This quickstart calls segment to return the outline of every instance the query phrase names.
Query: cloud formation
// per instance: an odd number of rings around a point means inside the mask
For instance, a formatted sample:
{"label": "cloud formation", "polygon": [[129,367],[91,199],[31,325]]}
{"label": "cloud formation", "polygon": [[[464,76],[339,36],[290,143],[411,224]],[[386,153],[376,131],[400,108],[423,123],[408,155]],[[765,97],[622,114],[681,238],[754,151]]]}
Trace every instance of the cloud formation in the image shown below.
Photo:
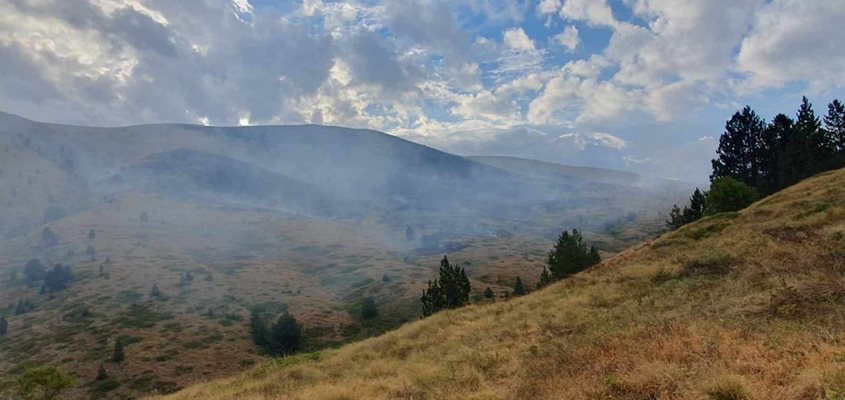
{"label": "cloud formation", "polygon": [[616,167],[692,180],[705,178],[707,166],[665,168],[684,161],[685,152],[711,153],[714,143],[696,138],[718,135],[732,107],[747,103],[763,109],[797,101],[802,93],[826,103],[845,86],[845,42],[838,39],[845,3],[837,0],[694,0],[682,2],[667,0],[546,0],[530,3],[507,0],[412,1],[306,0],[300,2],[127,0],[10,0],[0,4],[0,109],[38,120],[99,125],[168,122],[215,124],[315,123],[374,128],[460,153],[490,152],[540,158],[547,161]]}

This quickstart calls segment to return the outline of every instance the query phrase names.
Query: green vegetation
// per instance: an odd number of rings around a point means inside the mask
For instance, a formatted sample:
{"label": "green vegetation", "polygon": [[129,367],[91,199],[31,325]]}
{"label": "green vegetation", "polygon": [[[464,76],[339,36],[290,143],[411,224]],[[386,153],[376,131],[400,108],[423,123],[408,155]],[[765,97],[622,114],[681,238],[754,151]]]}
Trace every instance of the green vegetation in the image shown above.
{"label": "green vegetation", "polygon": [[49,367],[38,367],[25,370],[17,380],[18,393],[23,399],[30,400],[50,400],[54,399],[64,390],[74,385],[75,381],[70,375],[55,368]]}
{"label": "green vegetation", "polygon": [[517,276],[513,292],[515,296],[521,296],[527,294],[527,292],[522,280],[521,277]]}
{"label": "green vegetation", "polygon": [[125,353],[124,344],[119,336],[115,341],[112,358],[111,359],[112,362],[119,363],[123,362],[125,358]]}
{"label": "green vegetation", "polygon": [[8,330],[8,323],[5,317],[1,315],[0,316],[0,336],[6,335],[6,334]]}
{"label": "green vegetation", "polygon": [[471,285],[464,269],[456,265],[451,265],[445,255],[440,263],[439,278],[428,282],[428,288],[423,291],[423,295],[421,299],[422,305],[422,313],[424,317],[429,316],[439,311],[446,309],[452,309],[464,306],[469,302],[469,294],[471,290]]}
{"label": "green vegetation", "polygon": [[550,280],[558,280],[563,279],[588,268],[601,262],[601,258],[596,248],[592,246],[588,248],[584,242],[581,234],[577,229],[573,229],[571,233],[567,231],[562,232],[554,246],[554,248],[549,254],[547,260],[548,270],[550,274]]}
{"label": "green vegetation", "polygon": [[361,319],[367,320],[376,318],[378,315],[378,310],[375,301],[372,297],[366,297],[363,301],[361,307]]}
{"label": "green vegetation", "polygon": [[253,309],[250,315],[250,326],[251,334],[254,344],[261,349],[271,355],[276,356],[282,356],[292,354],[299,350],[302,345],[302,328],[298,321],[289,313],[285,311],[270,328],[261,313],[258,309]]}

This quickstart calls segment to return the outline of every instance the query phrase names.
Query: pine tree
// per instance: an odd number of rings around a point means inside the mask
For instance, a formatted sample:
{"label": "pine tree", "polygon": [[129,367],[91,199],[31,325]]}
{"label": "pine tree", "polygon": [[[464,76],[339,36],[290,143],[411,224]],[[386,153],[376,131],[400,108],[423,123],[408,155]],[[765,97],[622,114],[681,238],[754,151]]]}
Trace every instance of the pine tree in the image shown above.
{"label": "pine tree", "polygon": [[270,353],[277,356],[293,354],[301,347],[301,327],[298,321],[289,313],[285,311],[279,318],[272,328],[270,332],[268,347]]}
{"label": "pine tree", "polygon": [[149,295],[151,298],[158,299],[163,297],[162,293],[157,285],[158,284],[154,284],[151,289]]}
{"label": "pine tree", "polygon": [[487,287],[484,291],[484,297],[488,299],[494,299],[495,295],[493,291],[490,287]]}
{"label": "pine tree", "polygon": [[87,246],[85,254],[88,255],[91,259],[91,261],[95,261],[96,259],[96,251],[93,245],[89,245]]}
{"label": "pine tree", "polygon": [[845,154],[845,105],[837,99],[836,99],[828,105],[828,113],[825,115],[824,120],[825,130],[827,131],[834,143],[836,152],[841,155]]}
{"label": "pine tree", "polygon": [[250,327],[252,339],[256,346],[262,349],[265,349],[268,343],[267,338],[268,334],[266,324],[259,311],[257,310],[252,310],[250,313]]}
{"label": "pine tree", "polygon": [[416,236],[414,231],[412,227],[408,225],[405,231],[405,235],[406,241],[410,242],[415,240]]}
{"label": "pine tree", "polygon": [[588,249],[581,234],[577,229],[573,229],[571,234],[567,231],[563,231],[559,237],[555,245],[553,250],[549,253],[547,263],[552,279],[559,280],[586,269],[600,262],[600,257],[597,250],[593,247]]}
{"label": "pine tree", "polygon": [[363,300],[361,309],[361,313],[360,315],[362,319],[372,319],[378,317],[378,312],[376,304],[372,297],[368,297]]}
{"label": "pine tree", "polygon": [[451,265],[446,256],[444,256],[439,271],[439,278],[428,282],[428,288],[424,290],[421,299],[423,316],[427,316],[444,309],[451,309],[460,307],[468,303],[471,286],[464,269],[460,267]]}
{"label": "pine tree", "polygon": [[0,316],[0,336],[2,336],[6,334],[8,329],[8,323],[5,317],[4,316]]}
{"label": "pine tree", "polygon": [[830,163],[834,145],[831,139],[824,130],[821,129],[821,121],[814,113],[812,105],[806,97],[803,97],[801,106],[800,106],[795,124],[795,129],[798,135],[807,139],[810,145],[804,156],[807,161],[805,174],[800,178],[802,179],[818,172],[825,171],[831,167]]}
{"label": "pine tree", "polygon": [[548,269],[544,266],[541,274],[538,281],[537,286],[538,289],[546,286],[553,282],[552,276],[551,275]]}
{"label": "pine tree", "polygon": [[53,269],[46,274],[44,280],[42,287],[42,292],[57,292],[66,289],[74,279],[74,276],[70,266],[63,266],[60,264],[56,264]]}
{"label": "pine tree", "polygon": [[514,288],[514,292],[513,292],[515,296],[521,296],[526,294],[527,292],[525,288],[522,280],[521,277],[517,277],[516,280]]}
{"label": "pine tree", "polygon": [[59,241],[58,235],[53,232],[49,227],[45,227],[42,231],[41,239],[42,243],[45,247],[49,247],[53,246],[58,245]]}
{"label": "pine tree", "polygon": [[121,340],[118,338],[115,342],[112,359],[112,362],[119,363],[123,362],[125,358],[124,346]]}
{"label": "pine tree", "polygon": [[25,281],[27,285],[32,286],[36,283],[44,279],[46,274],[46,270],[44,266],[39,259],[30,259],[24,267]]}
{"label": "pine tree", "polygon": [[687,223],[693,222],[703,217],[705,208],[706,198],[705,194],[700,191],[697,187],[690,199],[689,212],[684,215]]}
{"label": "pine tree", "polygon": [[726,124],[724,133],[721,135],[717,152],[717,158],[711,161],[713,171],[710,180],[723,176],[728,176],[752,186],[756,185],[759,178],[760,167],[756,158],[762,135],[765,128],[765,122],[747,105],[743,110],[734,114]]}
{"label": "pine tree", "polygon": [[685,220],[682,212],[676,203],[672,208],[669,214],[669,218],[665,222],[667,227],[671,230],[675,230],[679,228],[685,224]]}
{"label": "pine tree", "polygon": [[95,233],[94,229],[91,229],[88,234],[88,239],[94,239],[96,237],[96,233]]}

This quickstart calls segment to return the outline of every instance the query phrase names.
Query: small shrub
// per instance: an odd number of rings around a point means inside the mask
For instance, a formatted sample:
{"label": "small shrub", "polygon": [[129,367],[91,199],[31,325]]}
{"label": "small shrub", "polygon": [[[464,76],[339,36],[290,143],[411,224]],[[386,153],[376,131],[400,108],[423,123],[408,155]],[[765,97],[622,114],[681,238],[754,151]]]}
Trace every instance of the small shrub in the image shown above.
{"label": "small shrub", "polygon": [[742,384],[735,380],[731,379],[727,379],[713,384],[708,388],[707,388],[705,392],[710,400],[745,400],[749,399],[749,394],[742,385]]}

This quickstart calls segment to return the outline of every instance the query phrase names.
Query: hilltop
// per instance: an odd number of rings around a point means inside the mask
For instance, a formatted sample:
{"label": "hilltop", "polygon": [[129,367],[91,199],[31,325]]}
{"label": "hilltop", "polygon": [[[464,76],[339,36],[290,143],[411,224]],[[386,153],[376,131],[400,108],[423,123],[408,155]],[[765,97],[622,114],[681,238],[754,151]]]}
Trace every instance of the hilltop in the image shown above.
{"label": "hilltop", "polygon": [[845,270],[845,169],[821,174],[766,198],[740,212],[713,215],[621,253],[598,266],[525,297],[443,312],[377,337],[332,350],[317,352],[266,362],[238,376],[191,387],[165,399],[455,399],[833,399],[845,396],[845,303]]}

